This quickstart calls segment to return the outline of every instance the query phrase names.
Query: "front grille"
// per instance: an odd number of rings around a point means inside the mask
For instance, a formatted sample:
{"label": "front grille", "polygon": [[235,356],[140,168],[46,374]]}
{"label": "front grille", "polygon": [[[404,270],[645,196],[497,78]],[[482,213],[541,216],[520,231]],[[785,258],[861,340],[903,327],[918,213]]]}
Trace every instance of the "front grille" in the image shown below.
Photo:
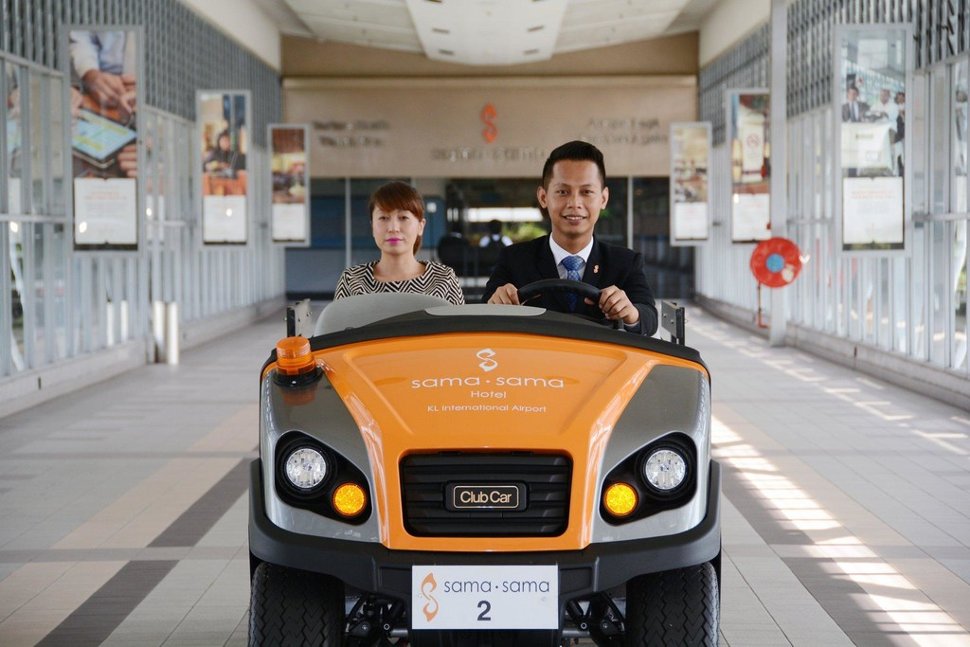
{"label": "front grille", "polygon": [[[568,457],[560,455],[521,453],[492,454],[446,452],[433,454],[418,454],[405,457],[400,463],[405,528],[412,534],[418,536],[555,536],[564,533],[568,522],[569,494],[572,464]],[[447,509],[445,500],[448,484],[525,484],[526,506],[522,511],[499,511],[491,510],[455,511]]]}

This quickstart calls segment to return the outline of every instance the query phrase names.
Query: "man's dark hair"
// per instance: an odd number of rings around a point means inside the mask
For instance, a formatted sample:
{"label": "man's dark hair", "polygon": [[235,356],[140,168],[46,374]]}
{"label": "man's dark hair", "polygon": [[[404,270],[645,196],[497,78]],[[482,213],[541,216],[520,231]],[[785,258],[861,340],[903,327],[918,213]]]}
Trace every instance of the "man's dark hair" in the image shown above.
{"label": "man's dark hair", "polygon": [[547,188],[550,181],[555,163],[563,160],[576,161],[590,161],[595,163],[599,172],[601,184],[605,187],[606,179],[605,163],[602,152],[591,143],[575,140],[561,145],[552,151],[544,164],[542,176],[542,187]]}

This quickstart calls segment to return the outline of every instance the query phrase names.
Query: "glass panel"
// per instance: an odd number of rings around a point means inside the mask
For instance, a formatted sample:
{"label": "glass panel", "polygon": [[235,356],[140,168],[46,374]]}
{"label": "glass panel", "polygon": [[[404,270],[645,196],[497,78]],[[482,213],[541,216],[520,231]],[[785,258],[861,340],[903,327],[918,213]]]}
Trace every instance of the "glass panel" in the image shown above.
{"label": "glass panel", "polygon": [[865,259],[860,263],[862,280],[863,316],[863,341],[870,344],[876,344],[876,323],[878,316],[877,287],[876,274],[877,270],[876,259]]}
{"label": "glass panel", "polygon": [[909,139],[912,152],[912,209],[917,212],[927,210],[927,155],[928,129],[926,121],[927,105],[926,98],[927,84],[927,74],[915,74],[913,78],[913,88],[911,125],[913,132]]}
{"label": "glass panel", "polygon": [[928,223],[915,222],[913,230],[914,256],[911,260],[911,280],[909,284],[911,302],[913,310],[911,319],[913,343],[911,353],[913,357],[924,360],[928,358],[928,342],[927,305],[930,292],[923,287],[927,285],[927,273]]}
{"label": "glass panel", "polygon": [[933,71],[931,75],[931,93],[930,104],[931,108],[930,149],[930,212],[936,214],[945,213],[947,208],[946,182],[949,163],[946,152],[948,148],[948,139],[950,135],[950,130],[947,126],[948,121],[949,103],[946,99],[945,86],[945,69],[940,68]]}
{"label": "glass panel", "polygon": [[908,353],[908,322],[907,275],[906,271],[909,260],[902,258],[892,259],[892,300],[895,326],[893,348],[898,353]]}
{"label": "glass panel", "polygon": [[46,198],[44,187],[44,175],[46,170],[45,157],[50,131],[45,119],[44,111],[47,85],[44,78],[36,72],[31,72],[29,76],[30,97],[29,124],[31,196],[29,207],[29,213],[36,214],[46,214],[50,213]]}
{"label": "glass panel", "polygon": [[[669,184],[666,178],[634,177],[633,182],[633,226],[634,240],[632,249],[643,255],[648,283],[656,298],[688,298],[692,295],[694,284],[693,272],[694,262],[694,247],[672,247],[669,243]],[[597,225],[597,235],[601,225],[602,219]],[[611,187],[610,203],[614,200]]]}
{"label": "glass panel", "polygon": [[849,322],[848,335],[850,339],[857,340],[861,339],[862,335],[862,317],[859,310],[862,300],[862,290],[861,263],[858,258],[851,258],[846,260],[848,267],[848,271],[847,282],[848,286],[847,303]]}
{"label": "glass panel", "polygon": [[950,223],[952,232],[952,258],[951,285],[954,313],[954,322],[951,355],[951,367],[957,369],[964,369],[968,366],[967,355],[968,330],[967,317],[967,292],[968,246],[967,237],[968,223],[966,219]]}
{"label": "glass panel", "polygon": [[45,249],[45,265],[47,269],[46,297],[49,303],[50,324],[47,328],[52,339],[48,342],[53,350],[49,356],[52,362],[69,356],[68,339],[69,324],[68,319],[68,308],[69,296],[67,288],[68,255],[67,253],[69,241],[67,234],[70,230],[66,225],[58,223],[46,225],[44,237]]}
{"label": "glass panel", "polygon": [[47,145],[49,150],[50,160],[47,172],[50,177],[50,186],[49,207],[51,215],[60,216],[65,215],[66,189],[64,177],[65,165],[65,130],[63,114],[63,99],[67,81],[54,77],[48,77],[47,82],[49,93],[49,136]]}
{"label": "glass panel", "polygon": [[11,358],[14,372],[26,369],[24,337],[24,323],[28,301],[25,297],[25,282],[23,260],[23,249],[24,223],[12,221],[0,225],[8,227],[7,248],[11,274],[11,315],[12,319],[11,342]]}
{"label": "glass panel", "polygon": [[[595,228],[596,235],[602,242],[628,247],[627,234],[627,195],[628,181],[626,177],[607,179],[607,186],[609,190],[609,198],[607,206],[602,212]],[[663,251],[669,250],[669,246],[665,243]]]}
{"label": "glass panel", "polygon": [[892,343],[890,285],[890,259],[877,259],[877,280],[878,298],[876,311],[878,315],[877,330],[877,345],[884,350],[889,350]]}
{"label": "glass panel", "polygon": [[7,95],[6,105],[7,169],[7,202],[3,210],[12,213],[23,213],[22,204],[21,178],[23,165],[23,156],[22,145],[23,139],[22,112],[23,98],[21,93],[26,79],[25,69],[7,62],[4,67],[4,71]]}
{"label": "glass panel", "polygon": [[[949,203],[947,190],[950,161],[948,154],[951,129],[949,123],[950,103],[946,91],[946,68],[941,66],[932,70],[930,77],[930,109],[929,188],[930,214],[945,214]],[[931,222],[929,234],[930,284],[930,311],[929,360],[942,367],[945,361],[947,320],[951,314],[946,305],[949,281],[947,277],[948,253],[949,248],[945,234],[945,222]]]}
{"label": "glass panel", "polygon": [[[952,134],[953,154],[952,172],[950,180],[951,212],[967,213],[967,162],[968,148],[967,139],[968,117],[968,63],[965,59],[953,66],[953,130]],[[954,320],[951,350],[951,368],[966,369],[967,363],[967,219],[951,222],[951,268],[951,294]]]}
{"label": "glass panel", "polygon": [[965,60],[953,66],[953,90],[952,152],[951,195],[951,212],[967,212],[967,131],[968,125],[967,62]]}
{"label": "glass panel", "polygon": [[287,290],[292,293],[309,294],[332,294],[339,274],[345,267],[345,242],[347,233],[345,229],[345,181],[341,179],[310,179],[311,198],[310,249],[287,248],[285,252],[286,260]]}
{"label": "glass panel", "polygon": [[950,314],[947,305],[947,294],[950,282],[947,275],[949,245],[945,234],[948,223],[944,221],[930,222],[931,232],[930,259],[931,263],[931,308],[930,361],[943,367],[945,360],[947,320]]}

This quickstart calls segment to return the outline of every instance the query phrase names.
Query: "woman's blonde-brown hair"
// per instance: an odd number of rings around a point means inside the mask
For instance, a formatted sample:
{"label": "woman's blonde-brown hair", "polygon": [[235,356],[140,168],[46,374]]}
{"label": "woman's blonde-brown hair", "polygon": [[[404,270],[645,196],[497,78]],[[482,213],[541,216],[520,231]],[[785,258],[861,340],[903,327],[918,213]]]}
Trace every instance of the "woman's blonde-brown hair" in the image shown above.
{"label": "woman's blonde-brown hair", "polygon": [[[408,211],[414,215],[418,221],[424,221],[425,217],[424,210],[424,202],[422,197],[415,188],[405,182],[393,181],[378,188],[371,196],[368,207],[368,211],[372,220],[375,208],[379,208],[385,212],[400,210]],[[420,248],[422,240],[421,234],[415,240],[413,251],[416,254]]]}

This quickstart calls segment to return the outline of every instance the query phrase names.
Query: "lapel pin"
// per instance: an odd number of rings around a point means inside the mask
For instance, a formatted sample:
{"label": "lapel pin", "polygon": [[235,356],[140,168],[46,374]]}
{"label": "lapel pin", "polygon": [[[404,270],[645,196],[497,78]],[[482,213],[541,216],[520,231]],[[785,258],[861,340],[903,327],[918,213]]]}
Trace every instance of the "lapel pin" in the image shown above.
{"label": "lapel pin", "polygon": [[599,266],[597,263],[595,266],[594,264],[593,272],[594,274],[598,274],[599,270]]}

